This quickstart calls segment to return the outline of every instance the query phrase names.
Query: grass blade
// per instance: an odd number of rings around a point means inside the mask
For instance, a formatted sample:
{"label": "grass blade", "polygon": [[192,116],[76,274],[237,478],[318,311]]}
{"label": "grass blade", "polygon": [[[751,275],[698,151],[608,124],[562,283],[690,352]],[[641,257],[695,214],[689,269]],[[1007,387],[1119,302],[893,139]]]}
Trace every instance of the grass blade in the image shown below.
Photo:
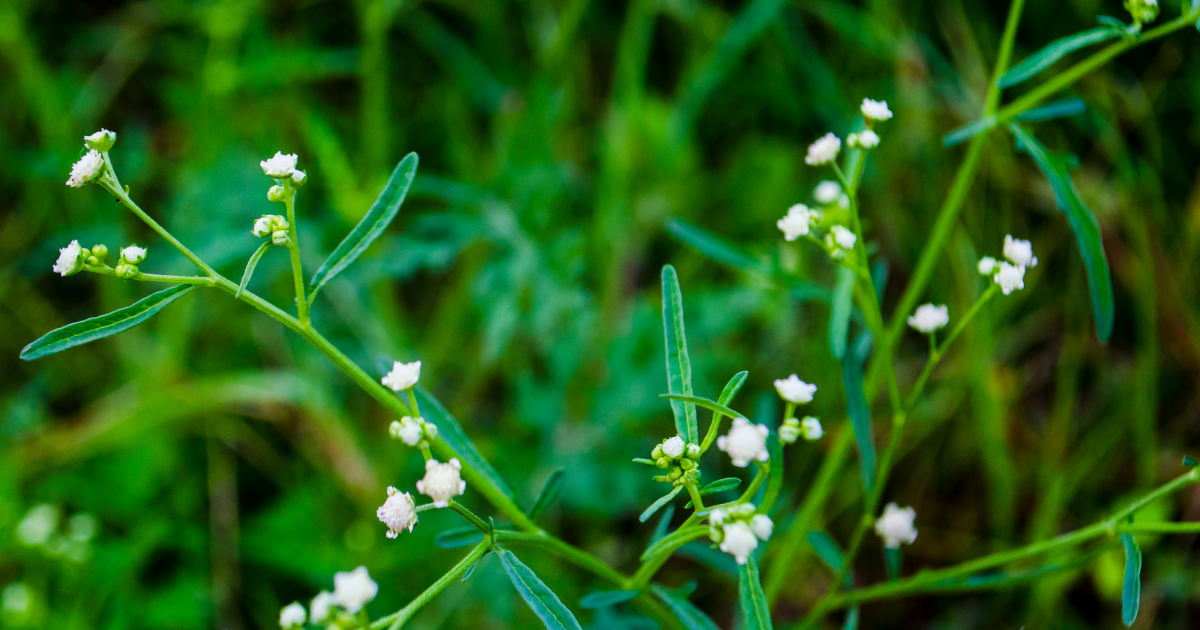
{"label": "grass blade", "polygon": [[1103,246],[1101,230],[1095,217],[1083,202],[1062,160],[1052,154],[1030,133],[1018,125],[1011,123],[1010,128],[1017,140],[1018,148],[1030,155],[1039,168],[1050,181],[1059,209],[1066,214],[1085,265],[1098,337],[1102,343],[1106,343],[1111,335],[1114,318],[1114,298],[1109,266]]}
{"label": "grass blade", "polygon": [[131,305],[103,315],[67,325],[44,335],[23,348],[20,354],[21,359],[30,361],[77,346],[118,334],[142,323],[159,312],[166,306],[191,290],[196,285],[180,284],[152,294]]}
{"label": "grass blade", "polygon": [[664,227],[667,232],[681,242],[693,248],[700,254],[713,261],[741,271],[748,271],[758,267],[758,263],[735,245],[715,234],[686,221],[679,219],[670,219],[665,223]]}
{"label": "grass blade", "polygon": [[235,299],[239,297],[246,287],[259,261],[272,243],[268,241],[261,244],[259,248],[252,255],[247,264],[235,295]]}
{"label": "grass blade", "polygon": [[356,260],[379,235],[385,230],[395,217],[408,192],[417,171],[418,158],[416,153],[409,153],[397,166],[379,196],[369,210],[352,230],[333,251],[313,276],[309,283],[307,300],[311,303],[320,289],[330,280]]}
{"label": "grass blade", "polygon": [[743,613],[744,627],[748,630],[769,630],[773,628],[768,604],[760,582],[758,566],[752,554],[746,564],[739,565],[738,570],[739,594],[740,605]]}
{"label": "grass blade", "polygon": [[1079,98],[1071,97],[1058,100],[1026,111],[1016,116],[1016,120],[1036,122],[1077,115],[1086,111],[1086,104]]}
{"label": "grass blade", "polygon": [[564,472],[561,468],[553,472],[543,487],[535,504],[527,513],[528,517],[532,520],[537,518],[552,502],[556,500],[561,493],[564,479]]}
{"label": "grass blade", "polygon": [[579,604],[582,608],[591,609],[606,607],[630,600],[638,596],[641,592],[637,590],[612,590],[610,591],[600,591],[589,593],[581,599]]}
{"label": "grass blade", "polygon": [[639,517],[640,522],[645,522],[664,505],[670,501],[682,491],[683,486],[676,486],[672,491],[657,500],[646,509]]}
{"label": "grass blade", "polygon": [[1101,26],[1055,40],[1043,48],[1014,66],[997,80],[997,87],[1004,89],[1020,83],[1038,74],[1067,54],[1091,45],[1121,36],[1124,32],[1109,26]]}
{"label": "grass blade", "polygon": [[1122,621],[1126,627],[1132,626],[1137,617],[1140,607],[1142,554],[1134,536],[1127,532],[1121,534],[1120,538],[1125,550],[1126,561],[1122,594]]}
{"label": "grass blade", "polygon": [[530,608],[539,618],[548,630],[582,630],[580,624],[552,590],[543,583],[537,575],[508,550],[498,548],[495,552],[500,558],[505,571],[513,585]]}
{"label": "grass blade", "polygon": [[876,463],[876,454],[872,433],[870,410],[863,387],[863,365],[871,349],[873,338],[869,331],[863,331],[856,339],[851,350],[842,361],[844,388],[848,413],[856,440],[860,456],[860,466],[865,490],[869,493],[873,485],[873,479]]}
{"label": "grass blade", "polygon": [[836,359],[840,360],[844,357],[851,313],[854,287],[857,277],[854,270],[840,265],[837,270],[837,278],[833,294],[828,330],[828,341],[831,352]]}
{"label": "grass blade", "polygon": [[[665,265],[662,270],[663,319],[664,323],[668,385],[668,392],[688,396],[693,394],[691,379],[691,367],[687,348],[681,292],[676,271],[671,265]],[[695,404],[673,401],[671,405],[674,413],[677,432],[687,443],[699,444]]]}
{"label": "grass blade", "polygon": [[652,584],[651,590],[675,615],[687,630],[719,630],[718,626],[706,615],[687,600],[685,596],[676,591],[671,591],[658,584]]}

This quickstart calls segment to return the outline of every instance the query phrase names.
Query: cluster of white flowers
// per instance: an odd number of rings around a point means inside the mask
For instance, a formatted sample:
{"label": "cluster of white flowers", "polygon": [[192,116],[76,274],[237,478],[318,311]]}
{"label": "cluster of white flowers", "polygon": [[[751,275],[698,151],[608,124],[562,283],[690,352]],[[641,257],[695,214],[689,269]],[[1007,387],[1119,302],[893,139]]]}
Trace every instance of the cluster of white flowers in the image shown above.
{"label": "cluster of white flowers", "polygon": [[746,564],[751,554],[758,546],[759,542],[768,540],[773,532],[773,521],[765,514],[756,514],[756,506],[747,503],[726,508],[716,508],[708,514],[710,538],[719,545],[720,550],[733,556],[738,564]]}
{"label": "cluster of white flowers", "polygon": [[298,158],[297,154],[284,154],[278,152],[272,157],[259,163],[266,175],[278,180],[288,180],[294,188],[304,184],[306,180],[306,174],[296,169]]}
{"label": "cluster of white flowers", "polygon": [[847,143],[850,148],[870,149],[878,146],[880,139],[876,132],[870,129],[867,129],[860,132],[852,133],[847,137]]}
{"label": "cluster of white flowers", "polygon": [[147,252],[146,248],[134,245],[130,245],[122,249],[120,253],[120,258],[115,268],[115,272],[118,277],[125,279],[130,279],[137,276],[140,272],[137,266],[145,260]]}
{"label": "cluster of white flowers", "polygon": [[404,391],[412,388],[419,382],[421,366],[421,361],[417,361],[409,363],[403,363],[399,361],[395,361],[392,370],[382,378],[382,383],[396,392]]}
{"label": "cluster of white flowers", "polygon": [[884,512],[875,522],[875,531],[883,540],[886,547],[891,548],[897,548],[902,544],[912,544],[917,537],[917,530],[914,526],[915,510],[911,507],[900,508],[895,502],[886,504]]}
{"label": "cluster of white flowers", "polygon": [[885,101],[875,101],[866,97],[859,108],[869,126],[874,121],[883,121],[891,119],[893,115]]}
{"label": "cluster of white flowers", "polygon": [[457,458],[453,458],[444,464],[432,459],[426,461],[426,475],[416,483],[417,491],[432,498],[434,507],[442,508],[448,507],[451,499],[464,493],[466,488],[466,482],[462,480],[460,474],[461,464]]}
{"label": "cluster of white flowers", "polygon": [[778,379],[774,381],[774,385],[781,398],[790,403],[797,404],[805,404],[812,401],[818,386],[801,381],[795,373],[785,379]]}
{"label": "cluster of white flowers", "polygon": [[747,467],[751,461],[765,462],[769,460],[769,454],[766,443],[769,430],[764,424],[751,424],[745,417],[733,418],[731,429],[727,434],[717,438],[718,449],[728,454],[736,467]]}
{"label": "cluster of white flowers", "polygon": [[936,331],[946,326],[949,322],[948,309],[947,305],[934,305],[931,303],[919,306],[914,313],[907,320],[909,326],[922,333],[928,334]]}
{"label": "cluster of white flowers", "polygon": [[89,544],[97,532],[98,526],[94,516],[84,513],[76,514],[66,520],[64,528],[60,531],[61,514],[59,508],[50,504],[40,504],[30,509],[17,525],[15,529],[15,537],[21,544],[31,547],[39,548],[49,556],[64,558],[76,562],[84,562],[92,551]]}
{"label": "cluster of white flowers", "polygon": [[271,237],[273,245],[284,246],[289,245],[290,239],[289,233],[290,225],[286,218],[280,215],[262,215],[259,219],[255,220],[252,230],[252,234],[256,237],[261,238]]}
{"label": "cluster of white flowers", "polygon": [[399,493],[395,487],[390,486],[386,489],[388,497],[383,505],[377,509],[377,518],[388,526],[387,538],[396,538],[403,529],[411,532],[418,520],[414,500],[409,492]]}
{"label": "cluster of white flowers", "polygon": [[400,440],[410,447],[426,448],[437,438],[438,432],[437,426],[419,417],[404,416],[398,421],[393,421],[389,428],[389,432],[392,437]]}
{"label": "cluster of white flowers", "polygon": [[793,241],[802,236],[808,235],[814,223],[820,219],[821,215],[819,211],[809,209],[805,204],[795,204],[789,208],[786,215],[777,221],[777,227],[784,233],[786,241]]}
{"label": "cluster of white flowers", "polygon": [[[334,592],[322,591],[312,599],[307,615],[302,604],[294,602],[281,609],[279,620],[281,628],[288,630],[301,627],[308,621],[314,624],[327,624],[329,628],[357,627],[357,622],[353,617],[378,595],[378,584],[372,580],[366,567],[360,566],[353,570],[338,572],[334,575]],[[337,608],[344,610],[349,616],[340,612]]]}
{"label": "cluster of white flowers", "polygon": [[800,421],[793,417],[787,418],[778,430],[780,441],[784,444],[791,444],[801,437],[808,441],[815,441],[820,439],[824,434],[822,426],[818,418],[811,416],[806,416]]}
{"label": "cluster of white flowers", "polygon": [[976,266],[980,274],[991,277],[1005,295],[1024,288],[1024,278],[1027,267],[1033,267],[1037,265],[1038,261],[1032,250],[1031,244],[1028,240],[1015,239],[1010,235],[1006,235],[1003,250],[1006,261],[998,261],[991,257],[983,257]]}
{"label": "cluster of white flowers", "polygon": [[[871,129],[873,123],[890,119],[893,115],[885,101],[876,101],[869,99],[864,99],[860,108],[866,122],[867,129],[859,132],[851,133],[847,138],[847,144],[850,148],[863,149],[869,149],[878,146],[880,139],[877,133]],[[809,145],[805,160],[807,164],[815,166],[827,164],[834,162],[841,148],[841,140],[834,134],[830,132]]]}

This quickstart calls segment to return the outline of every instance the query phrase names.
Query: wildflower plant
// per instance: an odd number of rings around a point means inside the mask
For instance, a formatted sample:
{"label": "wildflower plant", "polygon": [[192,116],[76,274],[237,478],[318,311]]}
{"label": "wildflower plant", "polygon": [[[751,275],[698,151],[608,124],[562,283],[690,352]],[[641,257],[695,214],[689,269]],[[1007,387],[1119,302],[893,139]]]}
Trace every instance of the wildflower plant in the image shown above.
{"label": "wildflower plant", "polygon": [[[1059,41],[1009,70],[1008,63],[1024,1],[1013,1],[981,118],[946,136],[946,146],[972,141],[916,268],[890,316],[885,317],[876,267],[878,252],[859,193],[872,151],[889,150],[888,127],[900,123],[886,101],[865,98],[845,129],[824,133],[807,147],[804,161],[822,181],[813,190],[813,207],[797,202],[764,234],[781,235],[785,247],[805,246],[821,253],[837,276],[831,295],[830,347],[841,363],[846,420],[825,421],[838,431],[828,452],[846,455],[852,441],[857,450],[861,480],[861,515],[844,545],[810,526],[830,495],[839,459],[827,453],[812,481],[785,494],[803,497],[798,506],[780,506],[785,493],[785,458],[789,450],[817,452],[827,428],[814,416],[795,417],[830,377],[803,370],[773,382],[785,411],[769,425],[737,410],[748,372],[734,373],[720,392],[695,391],[684,316],[684,296],[675,268],[664,265],[660,275],[666,365],[661,440],[646,452],[629,452],[630,466],[641,466],[663,493],[639,515],[642,523],[665,511],[631,575],[544,529],[537,519],[562,491],[563,474],[553,475],[529,510],[520,508],[510,487],[477,449],[462,426],[420,385],[422,361],[395,361],[385,373],[368,373],[315,328],[311,317],[320,291],[359,257],[394,220],[415,178],[419,158],[411,153],[398,164],[371,208],[310,277],[304,271],[300,256],[298,199],[310,176],[300,169],[301,157],[281,151],[259,163],[268,200],[283,205],[281,213],[246,218],[246,231],[259,242],[237,282],[221,274],[141,209],[113,166],[118,135],[105,129],[84,137],[81,156],[71,169],[66,186],[103,189],[197,268],[195,276],[151,273],[160,244],[121,244],[115,265],[108,264],[108,245],[70,240],[51,267],[62,276],[85,273],[169,286],[114,312],[53,330],[25,347],[20,358],[32,360],[129,330],[199,288],[220,291],[272,318],[310,344],[395,417],[388,430],[397,457],[421,455],[426,471],[421,479],[398,479],[379,489],[378,528],[399,546],[429,510],[447,509],[466,521],[471,548],[449,571],[401,609],[372,619],[368,609],[380,589],[366,566],[336,573],[328,590],[280,609],[280,627],[398,628],[452,583],[468,578],[476,564],[489,553],[498,560],[520,596],[547,628],[581,628],[572,609],[511,550],[547,552],[592,574],[606,585],[578,602],[581,608],[597,608],[629,603],[666,627],[711,628],[717,626],[682,593],[654,582],[659,570],[680,548],[697,541],[729,556],[736,567],[741,626],[753,630],[773,627],[772,609],[800,544],[816,548],[832,574],[829,590],[809,609],[800,627],[813,627],[834,610],[847,609],[847,620],[857,620],[857,607],[880,598],[1010,584],[1066,566],[1053,557],[1032,568],[1000,569],[1058,554],[1086,559],[1089,544],[1122,545],[1127,555],[1123,621],[1132,624],[1139,607],[1141,553],[1133,533],[1151,530],[1129,520],[1135,513],[1167,495],[1200,480],[1195,460],[1184,461],[1191,469],[1097,522],[1060,536],[903,578],[899,563],[904,546],[918,545],[919,514],[890,500],[888,481],[910,417],[940,362],[963,331],[992,300],[1020,291],[1035,281],[1036,243],[997,233],[979,247],[990,254],[972,263],[981,287],[977,300],[960,315],[931,302],[919,307],[961,208],[987,136],[996,129],[1007,130],[1050,182],[1084,260],[1098,336],[1106,341],[1112,329],[1113,299],[1108,267],[1095,219],[1080,199],[1062,157],[1048,151],[1020,122],[1054,118],[1043,102],[1106,60],[1138,44],[1197,23],[1200,10],[1195,4],[1167,24],[1146,30],[1159,14],[1154,0],[1126,0],[1131,24],[1107,24],[1099,35]],[[257,263],[274,247],[287,251],[295,294],[295,306],[277,307],[250,288]],[[1001,107],[1001,90],[1035,76],[1067,52],[1109,39],[1115,43]],[[929,339],[925,366],[912,384],[902,383],[892,357],[907,326]],[[872,530],[879,539],[890,580],[857,588],[851,573]],[[55,539],[60,514],[44,505],[22,519],[17,533],[26,546],[40,547]],[[3,591],[5,609],[30,608],[28,589],[15,583]],[[458,501],[465,494],[485,500],[495,513],[481,517]],[[873,403],[879,388],[886,392],[888,423],[877,423]],[[721,240],[715,235],[693,231],[690,242],[703,251]],[[727,464],[739,475],[709,481],[704,475]],[[1197,533],[1195,524],[1175,523],[1152,531]],[[886,425],[889,439],[880,453],[875,444],[875,425]],[[864,326],[851,343],[849,322],[856,313]],[[689,513],[674,530],[669,525],[679,504]],[[82,520],[74,537],[86,542],[92,535]],[[736,499],[713,502],[713,495],[740,490]],[[759,563],[771,568],[764,581]]]}

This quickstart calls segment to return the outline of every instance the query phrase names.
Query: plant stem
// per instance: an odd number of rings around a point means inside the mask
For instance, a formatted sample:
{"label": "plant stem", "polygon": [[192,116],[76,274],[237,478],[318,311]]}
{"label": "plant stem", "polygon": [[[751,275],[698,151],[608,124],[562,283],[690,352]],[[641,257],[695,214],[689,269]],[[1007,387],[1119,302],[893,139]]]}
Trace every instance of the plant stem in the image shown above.
{"label": "plant stem", "polygon": [[[168,275],[156,274],[141,273],[129,279],[139,281],[173,283],[180,284],[192,284],[212,287],[217,285],[214,277]],[[84,269],[89,272],[112,277],[118,277],[114,269],[103,267],[87,265]]]}
{"label": "plant stem", "polygon": [[398,629],[422,607],[459,577],[485,554],[494,542],[485,539],[474,547],[469,553],[445,574],[399,611],[376,620],[369,627],[373,629],[388,627],[392,630]]}
{"label": "plant stem", "polygon": [[989,301],[994,297],[999,290],[999,286],[993,283],[980,297],[957,323],[940,346],[933,344],[925,367],[914,385],[904,409],[909,412],[915,405],[923,391],[933,371],[947,351],[950,345],[963,330],[970,321],[982,308]]}
{"label": "plant stem", "polygon": [[699,511],[705,509],[702,498],[695,484],[693,483],[687,483],[685,486],[688,492],[692,502],[694,511]]}
{"label": "plant stem", "polygon": [[117,179],[107,153],[103,153],[104,159],[108,167],[108,171],[112,177],[112,182],[101,180],[101,185],[112,194],[124,205],[163,238],[169,242],[189,260],[210,277],[216,277],[220,275],[173,236],[139,207],[126,192]]}
{"label": "plant stem", "polygon": [[285,188],[285,203],[289,228],[289,240],[288,247],[290,256],[296,296],[298,319],[302,326],[308,327],[309,323],[308,303],[305,294],[304,276],[300,256],[297,232],[297,225],[294,208],[297,191],[290,184],[290,180],[285,180],[283,184]]}
{"label": "plant stem", "polygon": [[1115,528],[1119,532],[1140,533],[1189,534],[1200,533],[1200,521],[1189,521],[1187,522],[1158,522],[1136,523],[1120,525]]}
{"label": "plant stem", "polygon": [[485,534],[489,534],[493,529],[479,517],[457,501],[451,499],[448,506],[460,514],[469,522]]}

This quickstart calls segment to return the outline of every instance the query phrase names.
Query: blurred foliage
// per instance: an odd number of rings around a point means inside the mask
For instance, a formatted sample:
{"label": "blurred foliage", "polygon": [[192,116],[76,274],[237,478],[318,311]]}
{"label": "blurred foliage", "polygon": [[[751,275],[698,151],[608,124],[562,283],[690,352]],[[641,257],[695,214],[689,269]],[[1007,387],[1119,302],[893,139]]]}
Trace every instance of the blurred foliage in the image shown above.
{"label": "blurred foliage", "polygon": [[[83,274],[59,279],[49,269],[65,242],[149,245],[148,272],[190,272],[187,262],[99,191],[63,187],[83,135],[103,126],[120,134],[112,159],[141,205],[222,272],[235,279],[256,245],[250,222],[271,209],[257,161],[281,150],[298,153],[311,178],[297,205],[306,267],[313,270],[369,205],[395,163],[410,150],[422,156],[415,188],[390,231],[316,300],[315,324],[369,372],[385,357],[424,361],[424,377],[528,506],[553,469],[567,470],[564,495],[548,512],[548,529],[629,571],[653,530],[635,517],[662,491],[632,463],[672,429],[664,370],[657,269],[671,261],[681,274],[697,394],[713,397],[733,372],[751,371],[739,408],[778,418],[771,380],[795,372],[821,388],[811,409],[833,432],[846,426],[839,368],[825,341],[834,269],[815,250],[784,243],[773,223],[792,203],[808,201],[821,173],[803,166],[804,145],[829,129],[845,134],[863,96],[886,99],[896,113],[866,171],[862,196],[869,240],[889,266],[885,312],[902,290],[963,151],[941,148],[940,135],[977,116],[1008,4],[989,0],[882,1],[683,0],[327,1],[157,0],[137,2],[0,1],[0,287],[0,409],[0,582],[4,628],[275,628],[280,606],[330,586],[332,572],[365,563],[382,586],[372,614],[395,611],[462,556],[431,544],[438,531],[461,524],[449,511],[425,513],[415,531],[391,542],[373,515],[387,484],[420,476],[421,458],[385,436],[390,417],[312,349],[272,321],[214,292],[194,292],[144,327],[30,364],[17,361],[20,348],[49,329],[129,304],[152,288]],[[920,538],[906,553],[906,571],[937,566],[1076,527],[1179,471],[1180,456],[1200,438],[1200,312],[1199,279],[1200,38],[1188,30],[1125,55],[1072,88],[1088,110],[1066,120],[1031,124],[1048,147],[1080,156],[1074,180],[1101,222],[1117,294],[1116,328],[1109,344],[1097,343],[1081,261],[1046,181],[1001,133],[992,138],[964,213],[927,297],[961,314],[979,292],[973,260],[997,253],[1006,232],[1031,239],[1041,261],[1024,290],[986,308],[936,375],[885,496],[917,509]],[[873,603],[862,609],[862,627],[1115,627],[1119,620],[1120,551],[1090,566],[1000,593]],[[535,627],[492,557],[464,585],[451,588],[417,616],[411,628]],[[1158,628],[1193,628],[1198,599],[1192,536],[1147,539],[1142,614]],[[734,625],[736,582],[727,558],[697,544],[668,564],[658,581],[673,587],[698,579],[696,602],[724,627]],[[1118,0],[1030,3],[1021,22],[1015,59],[1122,10]],[[708,260],[673,239],[663,224],[679,218],[736,241],[750,260],[816,284],[788,286]],[[622,628],[633,609],[583,611],[574,606],[596,579],[540,553],[522,556],[593,627]],[[798,619],[830,581],[810,550],[796,560],[776,621]],[[830,441],[792,449],[776,519],[784,526]],[[858,473],[848,465],[821,522],[842,541],[857,522]],[[251,284],[281,307],[292,304],[287,260],[269,252]],[[910,333],[896,357],[902,380],[910,384],[924,363],[924,342]],[[1161,518],[1200,519],[1200,493],[1190,491],[1163,504]],[[19,522],[53,509],[58,526],[34,544],[19,536]],[[868,540],[858,579],[883,579],[878,541]],[[94,518],[95,536],[79,538],[70,517]],[[469,491],[465,503],[489,513]]]}

